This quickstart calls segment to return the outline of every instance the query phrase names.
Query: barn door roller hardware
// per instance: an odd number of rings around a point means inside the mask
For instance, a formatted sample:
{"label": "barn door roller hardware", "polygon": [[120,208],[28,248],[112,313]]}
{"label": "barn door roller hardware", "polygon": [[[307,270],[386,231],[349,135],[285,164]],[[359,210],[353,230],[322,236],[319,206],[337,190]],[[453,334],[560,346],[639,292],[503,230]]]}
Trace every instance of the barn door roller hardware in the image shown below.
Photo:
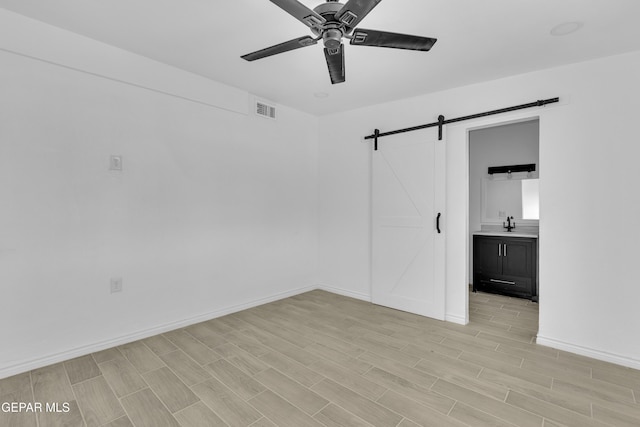
{"label": "barn door roller hardware", "polygon": [[500,109],[461,117],[452,119],[445,119],[444,115],[439,115],[437,122],[386,132],[380,132],[377,128],[374,134],[365,137],[364,140],[374,139],[374,150],[377,150],[378,139],[382,137],[408,132],[434,127],[439,127],[438,139],[442,141],[443,133],[443,126],[447,124],[454,123],[484,117],[510,112],[535,107],[540,107],[549,104],[559,102],[559,97],[552,98]]}

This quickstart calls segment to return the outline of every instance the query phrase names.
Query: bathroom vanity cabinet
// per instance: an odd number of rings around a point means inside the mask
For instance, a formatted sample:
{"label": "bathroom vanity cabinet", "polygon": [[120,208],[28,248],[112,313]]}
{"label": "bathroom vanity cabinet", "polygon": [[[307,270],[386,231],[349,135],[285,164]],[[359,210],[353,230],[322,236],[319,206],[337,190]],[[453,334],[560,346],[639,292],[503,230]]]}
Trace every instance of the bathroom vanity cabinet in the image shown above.
{"label": "bathroom vanity cabinet", "polygon": [[537,237],[512,237],[505,233],[499,233],[502,235],[473,235],[473,290],[495,293],[531,299],[537,302]]}

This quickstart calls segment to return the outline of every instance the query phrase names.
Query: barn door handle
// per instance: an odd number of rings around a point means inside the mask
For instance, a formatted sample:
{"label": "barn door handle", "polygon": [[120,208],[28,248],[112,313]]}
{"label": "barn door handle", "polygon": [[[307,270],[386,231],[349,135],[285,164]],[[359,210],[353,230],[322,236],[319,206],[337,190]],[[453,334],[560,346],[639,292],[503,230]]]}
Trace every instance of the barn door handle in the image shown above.
{"label": "barn door handle", "polygon": [[437,231],[440,235],[441,232],[440,227],[440,219],[441,215],[440,211],[437,215],[436,223],[436,227]]}

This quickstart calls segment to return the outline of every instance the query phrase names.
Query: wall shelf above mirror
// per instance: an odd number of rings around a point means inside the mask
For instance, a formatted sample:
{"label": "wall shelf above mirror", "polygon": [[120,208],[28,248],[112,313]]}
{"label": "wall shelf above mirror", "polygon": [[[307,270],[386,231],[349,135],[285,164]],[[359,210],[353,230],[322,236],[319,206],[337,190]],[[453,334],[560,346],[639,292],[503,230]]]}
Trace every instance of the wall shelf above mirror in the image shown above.
{"label": "wall shelf above mirror", "polygon": [[539,180],[537,174],[524,172],[507,175],[494,175],[483,178],[482,187],[482,222],[488,224],[502,224],[508,217],[512,217],[517,224],[528,225],[539,225],[539,191],[538,186]]}

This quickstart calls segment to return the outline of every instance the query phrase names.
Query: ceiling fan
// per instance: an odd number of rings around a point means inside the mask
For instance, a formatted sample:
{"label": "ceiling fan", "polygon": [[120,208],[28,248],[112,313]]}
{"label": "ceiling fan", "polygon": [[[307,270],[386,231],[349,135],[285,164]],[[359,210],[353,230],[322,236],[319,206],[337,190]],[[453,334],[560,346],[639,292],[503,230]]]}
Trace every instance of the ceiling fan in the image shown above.
{"label": "ceiling fan", "polygon": [[241,56],[248,61],[252,61],[304,47],[315,45],[322,39],[324,46],[324,52],[332,84],[345,82],[344,52],[342,38],[349,39],[351,45],[382,47],[423,51],[429,51],[436,41],[435,38],[424,37],[366,29],[360,28],[353,28],[375,7],[379,4],[381,0],[348,0],[345,5],[335,0],[328,0],[312,10],[297,0],[269,0],[309,27],[316,37],[304,36]]}

